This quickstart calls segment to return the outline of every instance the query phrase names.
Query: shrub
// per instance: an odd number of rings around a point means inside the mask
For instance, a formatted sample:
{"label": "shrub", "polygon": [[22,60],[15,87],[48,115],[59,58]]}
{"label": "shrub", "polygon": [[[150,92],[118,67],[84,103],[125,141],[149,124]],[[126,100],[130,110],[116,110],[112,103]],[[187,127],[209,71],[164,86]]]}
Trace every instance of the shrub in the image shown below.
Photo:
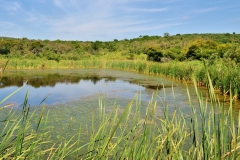
{"label": "shrub", "polygon": [[185,51],[186,57],[186,58],[191,59],[196,59],[200,60],[202,58],[208,58],[214,53],[218,52],[218,44],[214,41],[210,40],[206,40],[200,39],[198,40],[197,40],[189,44]]}
{"label": "shrub", "polygon": [[153,61],[157,61],[160,62],[162,57],[163,57],[163,55],[162,51],[159,50],[155,48],[151,47],[147,48],[144,52],[146,55],[147,53],[147,60]]}

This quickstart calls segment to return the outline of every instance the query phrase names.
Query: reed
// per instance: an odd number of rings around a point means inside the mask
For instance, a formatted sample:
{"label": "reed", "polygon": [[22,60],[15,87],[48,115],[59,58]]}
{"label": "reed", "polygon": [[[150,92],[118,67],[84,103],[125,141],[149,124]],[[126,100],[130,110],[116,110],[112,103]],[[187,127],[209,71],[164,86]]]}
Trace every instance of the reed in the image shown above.
{"label": "reed", "polygon": [[[191,102],[191,97],[188,91],[187,93],[189,97],[189,107],[192,111],[190,115],[182,112],[181,108],[177,107],[171,112],[165,102],[165,97],[154,93],[147,106],[143,106],[140,96],[137,94],[128,104],[124,109],[118,106],[114,103],[110,113],[106,111],[106,104],[100,93],[99,98],[99,108],[92,113],[91,125],[87,127],[87,131],[81,127],[86,124],[79,123],[79,131],[72,135],[71,130],[71,118],[67,128],[69,133],[57,133],[60,135],[66,135],[62,139],[57,141],[51,138],[52,129],[48,128],[48,119],[51,119],[50,111],[46,111],[47,107],[43,106],[40,114],[31,110],[28,105],[28,93],[26,93],[26,97],[22,106],[22,114],[20,115],[13,112],[13,111],[3,107],[1,112],[9,111],[9,114],[3,114],[6,116],[1,116],[0,149],[0,156],[4,159],[68,159],[72,158],[79,159],[238,159],[240,147],[239,138],[240,118],[233,118],[232,107],[232,98],[228,110],[220,103],[216,97],[210,75],[207,69],[206,74],[209,81],[207,85],[209,90],[209,97],[205,99],[198,90],[196,80],[194,80],[195,88],[198,100],[198,106]],[[159,115],[156,110],[160,107],[163,109],[163,114]],[[141,109],[145,107],[145,112]],[[8,99],[6,98],[1,103]]]}

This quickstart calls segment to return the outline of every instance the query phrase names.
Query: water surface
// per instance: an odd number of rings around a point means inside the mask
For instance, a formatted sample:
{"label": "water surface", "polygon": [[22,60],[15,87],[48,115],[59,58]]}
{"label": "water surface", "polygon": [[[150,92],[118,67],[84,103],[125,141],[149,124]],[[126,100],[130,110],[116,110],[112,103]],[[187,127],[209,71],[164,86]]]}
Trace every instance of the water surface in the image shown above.
{"label": "water surface", "polygon": [[43,70],[7,71],[3,77],[0,86],[0,99],[2,99],[23,85],[24,87],[4,103],[12,103],[16,107],[23,103],[24,98],[27,91],[29,92],[29,106],[37,106],[47,95],[48,97],[44,102],[49,105],[56,104],[60,104],[89,97],[97,97],[100,93],[107,97],[129,99],[133,98],[136,93],[141,93],[142,100],[148,101],[156,90],[158,90],[160,95],[163,93],[163,88],[165,88],[165,98],[173,98],[172,93],[172,88],[174,88],[175,98],[180,98],[184,101],[186,100],[186,96],[181,92],[186,90],[186,86],[168,79],[158,76],[152,76],[130,72],[116,70],[82,69],[74,69],[70,70]]}
{"label": "water surface", "polygon": [[[162,77],[118,70],[96,69],[54,69],[52,70],[7,70],[1,78],[0,87],[0,101],[20,87],[24,86],[22,89],[11,97],[0,106],[11,104],[14,108],[19,108],[23,102],[25,96],[28,90],[28,106],[38,106],[46,97],[46,99],[43,103],[50,107],[50,105],[69,104],[78,101],[89,99],[90,100],[98,100],[99,97],[117,99],[121,102],[131,100],[137,92],[143,101],[148,102],[152,97],[153,93],[158,92],[158,99],[159,103],[165,103],[161,105],[168,106],[171,110],[178,106],[183,110],[189,106],[189,99],[187,95],[187,89],[186,84]],[[191,101],[197,105],[197,98],[193,85],[188,84],[188,88],[191,95]],[[238,112],[239,101],[234,101],[235,114]],[[207,94],[207,90],[203,88],[199,89],[205,97]],[[226,106],[230,105],[226,102],[225,102]]]}

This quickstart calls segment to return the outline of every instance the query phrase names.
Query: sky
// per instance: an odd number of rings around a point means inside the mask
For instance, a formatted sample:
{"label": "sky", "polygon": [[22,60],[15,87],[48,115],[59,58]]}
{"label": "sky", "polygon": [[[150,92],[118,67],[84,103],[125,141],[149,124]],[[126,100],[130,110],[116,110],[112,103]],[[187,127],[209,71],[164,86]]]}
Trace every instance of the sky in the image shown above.
{"label": "sky", "polygon": [[153,35],[162,36],[167,32],[171,35],[180,34],[203,33],[240,33],[240,0],[0,0],[0,36],[7,37],[21,38],[25,37],[29,39],[54,40],[58,39],[63,40],[94,41],[107,41],[137,38],[141,35]]}

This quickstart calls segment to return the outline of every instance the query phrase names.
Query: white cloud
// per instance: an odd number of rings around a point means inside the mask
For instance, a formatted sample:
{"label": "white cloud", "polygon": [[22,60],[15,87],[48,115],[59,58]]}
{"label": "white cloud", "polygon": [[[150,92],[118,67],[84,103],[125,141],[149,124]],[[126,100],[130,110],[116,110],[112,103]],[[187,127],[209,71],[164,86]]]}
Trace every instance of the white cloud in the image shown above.
{"label": "white cloud", "polygon": [[210,7],[212,8],[199,9],[195,9],[194,12],[197,13],[204,13],[213,11],[217,9],[216,7]]}
{"label": "white cloud", "polygon": [[167,8],[126,8],[126,11],[135,12],[159,12],[166,11],[169,9]]}
{"label": "white cloud", "polygon": [[183,20],[187,20],[191,17],[189,16],[183,16],[181,17],[177,17],[165,19],[165,20],[170,21]]}
{"label": "white cloud", "polygon": [[5,10],[10,11],[16,11],[20,9],[21,9],[21,7],[19,3],[17,2],[10,2],[6,5],[5,6]]}
{"label": "white cloud", "polygon": [[63,7],[62,2],[61,0],[53,0],[55,5],[58,7],[62,8]]}
{"label": "white cloud", "polygon": [[153,25],[149,26],[150,21],[136,20],[130,18],[132,17],[128,17],[125,19],[112,19],[96,20],[96,19],[85,23],[81,23],[81,20],[77,19],[76,19],[72,18],[68,18],[63,20],[63,21],[58,20],[52,21],[51,28],[51,32],[55,34],[56,35],[63,36],[67,33],[71,38],[71,36],[80,37],[89,37],[90,40],[94,39],[94,36],[106,36],[117,37],[117,35],[122,35],[130,33],[134,33],[139,32],[156,30],[165,28],[173,26],[180,25],[180,23],[158,24]]}
{"label": "white cloud", "polygon": [[66,2],[62,0],[53,0],[54,3],[56,7],[60,8],[61,9],[65,12],[67,13],[67,9],[66,8],[67,4],[69,4],[69,2]]}
{"label": "white cloud", "polygon": [[[159,22],[159,20],[152,17],[149,19],[145,19],[140,15],[147,12],[152,13],[167,11],[169,9],[164,7],[160,8],[130,8],[125,6],[130,6],[129,3],[140,1],[146,4],[146,0],[131,0],[133,1],[125,0],[80,0],[82,1],[74,0],[52,0],[49,5],[52,5],[52,10],[54,10],[55,14],[49,14],[49,12],[44,12],[33,7],[27,9],[25,5],[22,9],[20,5],[16,5],[15,9],[20,9],[22,15],[19,18],[27,24],[26,28],[32,28],[32,30],[26,29],[24,33],[35,34],[41,34],[33,32],[39,31],[44,32],[44,34],[49,36],[48,39],[71,39],[92,40],[97,39],[101,40],[102,39],[97,37],[107,37],[107,39],[121,37],[126,36],[133,33],[149,31],[158,30],[169,27],[181,24],[175,23],[164,23],[163,21]],[[38,0],[38,2],[48,2],[43,0]],[[134,12],[133,14],[129,14],[129,12]],[[43,3],[40,4],[44,5]]]}
{"label": "white cloud", "polygon": [[[129,15],[128,11],[137,12],[154,12],[158,12],[167,11],[167,8],[126,8],[126,7],[130,0],[94,0],[96,1],[90,0],[77,1],[75,0],[53,0],[55,6],[63,10],[67,10],[64,15],[60,17],[53,17],[41,15],[36,16],[37,13],[29,14],[29,20],[36,21],[40,21],[48,26],[49,26],[49,33],[51,33],[51,36],[56,37],[55,39],[66,39],[67,35],[70,40],[73,37],[77,38],[92,37],[88,39],[94,39],[93,37],[107,36],[116,37],[116,35],[132,33],[155,30],[180,24],[173,24],[155,23],[157,19],[147,20],[143,20],[139,14],[133,14]],[[123,13],[119,14],[119,11]],[[148,25],[151,24],[151,26]]]}
{"label": "white cloud", "polygon": [[16,26],[14,23],[5,21],[1,21],[0,24],[1,27],[7,28],[11,28]]}

